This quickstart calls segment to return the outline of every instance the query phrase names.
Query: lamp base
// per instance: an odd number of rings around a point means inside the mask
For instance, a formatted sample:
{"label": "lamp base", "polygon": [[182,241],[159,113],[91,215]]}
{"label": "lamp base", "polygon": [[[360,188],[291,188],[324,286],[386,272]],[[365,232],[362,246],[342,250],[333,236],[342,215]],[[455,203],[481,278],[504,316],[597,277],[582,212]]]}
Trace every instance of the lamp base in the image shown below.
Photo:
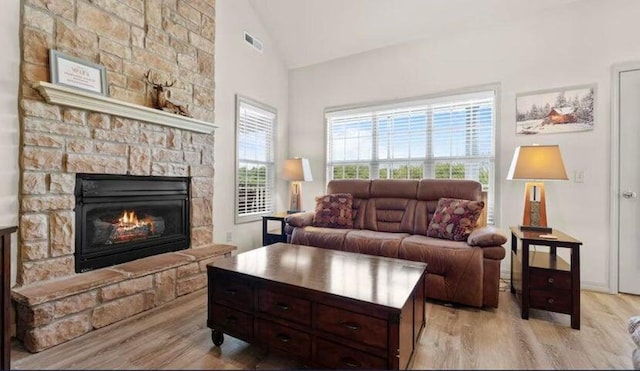
{"label": "lamp base", "polygon": [[523,231],[530,231],[541,232],[550,233],[553,231],[551,227],[534,226],[528,225],[520,225],[519,228]]}
{"label": "lamp base", "polygon": [[292,181],[290,188],[290,204],[287,213],[290,214],[298,212],[301,207],[301,182],[297,181]]}
{"label": "lamp base", "polygon": [[525,199],[523,219],[522,225],[520,227],[521,230],[535,231],[542,232],[551,233],[553,229],[547,227],[546,206],[545,192],[544,183],[540,182],[527,182],[525,186]]}

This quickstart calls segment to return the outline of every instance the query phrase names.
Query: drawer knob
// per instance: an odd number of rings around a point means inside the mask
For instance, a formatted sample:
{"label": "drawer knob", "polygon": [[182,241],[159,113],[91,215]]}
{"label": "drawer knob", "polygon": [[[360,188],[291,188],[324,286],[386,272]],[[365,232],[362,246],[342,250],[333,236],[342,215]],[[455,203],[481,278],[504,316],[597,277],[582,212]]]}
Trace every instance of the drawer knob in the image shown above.
{"label": "drawer knob", "polygon": [[554,299],[552,298],[548,298],[547,300],[548,304],[552,304],[554,303]]}
{"label": "drawer knob", "polygon": [[554,282],[554,278],[552,277],[548,277],[547,281],[549,284],[553,284]]}
{"label": "drawer knob", "polygon": [[285,311],[290,309],[289,305],[285,303],[279,302],[277,304],[276,302],[276,307],[278,307],[280,309]]}
{"label": "drawer knob", "polygon": [[357,324],[349,322],[342,322],[341,325],[349,330],[356,331],[360,330],[361,327]]}
{"label": "drawer knob", "polygon": [[357,361],[350,357],[343,357],[340,361],[346,366],[349,368],[360,368],[361,366],[361,364]]}
{"label": "drawer knob", "polygon": [[281,334],[276,335],[276,338],[282,342],[283,343],[288,343],[292,340],[291,339],[288,335],[280,333]]}
{"label": "drawer knob", "polygon": [[237,294],[237,290],[236,289],[232,289],[228,288],[224,290],[224,293],[228,295],[231,295],[232,296]]}

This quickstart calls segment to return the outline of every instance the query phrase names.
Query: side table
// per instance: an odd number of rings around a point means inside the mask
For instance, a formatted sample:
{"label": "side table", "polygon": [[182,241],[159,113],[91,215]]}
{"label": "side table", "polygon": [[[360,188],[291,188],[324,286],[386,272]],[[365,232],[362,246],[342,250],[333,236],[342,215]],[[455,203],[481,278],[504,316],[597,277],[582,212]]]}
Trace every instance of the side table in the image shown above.
{"label": "side table", "polygon": [[[285,231],[285,218],[288,214],[285,212],[278,212],[273,214],[264,216],[262,218],[262,245],[264,246],[279,242],[287,243],[287,237]],[[269,221],[277,221],[279,224],[278,228],[273,228],[269,226]]]}
{"label": "side table", "polygon": [[[511,233],[511,293],[516,295],[520,303],[522,319],[529,319],[529,308],[541,309],[571,315],[571,328],[580,329],[580,265],[579,254],[582,243],[574,238],[554,228],[551,234],[558,238],[553,239],[540,237],[549,233],[536,231],[523,231],[518,227],[510,227]],[[565,262],[561,257],[557,256],[557,248],[568,248],[571,252],[570,263]],[[549,252],[537,251],[529,251],[532,245],[549,247]],[[517,249],[520,243],[521,248]]]}

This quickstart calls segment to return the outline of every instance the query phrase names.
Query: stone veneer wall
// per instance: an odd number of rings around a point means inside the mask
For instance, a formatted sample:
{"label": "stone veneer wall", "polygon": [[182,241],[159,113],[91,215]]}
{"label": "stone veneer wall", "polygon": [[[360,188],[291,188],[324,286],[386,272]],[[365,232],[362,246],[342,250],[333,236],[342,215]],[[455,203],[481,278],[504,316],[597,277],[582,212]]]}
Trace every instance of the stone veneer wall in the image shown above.
{"label": "stone veneer wall", "polygon": [[212,205],[213,187],[213,135],[200,134],[98,113],[73,109],[47,104],[32,86],[35,81],[49,81],[49,48],[106,66],[110,97],[146,106],[152,106],[153,89],[145,82],[144,74],[151,68],[155,80],[169,81],[176,77],[177,82],[171,89],[171,101],[188,105],[193,117],[213,123],[214,97],[214,58],[215,0],[23,0],[22,25],[22,52],[20,106],[21,130],[21,184],[19,229],[18,288],[74,275],[74,202],[75,172],[143,175],[192,176],[191,203],[192,247],[210,246],[213,241]]}

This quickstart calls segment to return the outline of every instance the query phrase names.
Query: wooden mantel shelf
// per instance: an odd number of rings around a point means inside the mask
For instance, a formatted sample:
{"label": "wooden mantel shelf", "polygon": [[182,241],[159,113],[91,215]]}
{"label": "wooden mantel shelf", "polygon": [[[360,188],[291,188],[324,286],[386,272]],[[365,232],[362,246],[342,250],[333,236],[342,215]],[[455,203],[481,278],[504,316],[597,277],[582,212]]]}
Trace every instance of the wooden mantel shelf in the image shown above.
{"label": "wooden mantel shelf", "polygon": [[113,115],[162,125],[202,133],[212,133],[217,126],[212,123],[183,116],[148,107],[138,105],[122,101],[96,94],[60,85],[39,81],[32,86],[38,90],[48,103],[50,103],[109,114]]}

